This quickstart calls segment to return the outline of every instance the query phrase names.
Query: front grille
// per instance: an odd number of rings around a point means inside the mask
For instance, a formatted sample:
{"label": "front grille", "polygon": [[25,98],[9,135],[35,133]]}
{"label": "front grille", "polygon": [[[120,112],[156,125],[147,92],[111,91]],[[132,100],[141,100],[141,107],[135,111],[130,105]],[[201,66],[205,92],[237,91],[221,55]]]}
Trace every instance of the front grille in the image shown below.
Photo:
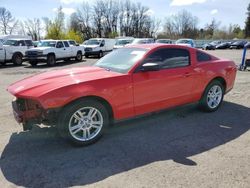
{"label": "front grille", "polygon": [[35,51],[27,51],[26,54],[28,56],[35,56],[43,54],[41,53],[43,52]]}
{"label": "front grille", "polygon": [[87,48],[89,47],[85,48],[85,51],[92,51],[92,48]]}

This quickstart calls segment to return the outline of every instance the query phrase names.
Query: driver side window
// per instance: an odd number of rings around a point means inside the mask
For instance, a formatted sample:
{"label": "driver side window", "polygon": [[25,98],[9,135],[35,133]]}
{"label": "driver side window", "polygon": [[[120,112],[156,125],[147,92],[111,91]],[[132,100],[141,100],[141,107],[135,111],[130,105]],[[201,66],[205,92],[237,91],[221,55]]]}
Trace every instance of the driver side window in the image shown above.
{"label": "driver side window", "polygon": [[160,69],[164,69],[182,67],[189,66],[190,64],[190,58],[189,51],[185,49],[169,48],[167,49],[161,49],[157,50],[149,55],[144,61],[144,63],[155,63],[159,64],[160,68]]}
{"label": "driver side window", "polygon": [[62,42],[57,42],[56,48],[63,48],[64,47]]}

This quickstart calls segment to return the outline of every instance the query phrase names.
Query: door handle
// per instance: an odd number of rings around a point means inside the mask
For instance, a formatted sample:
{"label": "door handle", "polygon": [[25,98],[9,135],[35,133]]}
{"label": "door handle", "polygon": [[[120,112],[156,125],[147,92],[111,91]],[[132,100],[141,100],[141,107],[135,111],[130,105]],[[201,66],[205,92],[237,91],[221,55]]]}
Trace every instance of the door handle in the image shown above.
{"label": "door handle", "polygon": [[184,77],[190,77],[191,75],[191,73],[187,72],[185,74],[184,72]]}

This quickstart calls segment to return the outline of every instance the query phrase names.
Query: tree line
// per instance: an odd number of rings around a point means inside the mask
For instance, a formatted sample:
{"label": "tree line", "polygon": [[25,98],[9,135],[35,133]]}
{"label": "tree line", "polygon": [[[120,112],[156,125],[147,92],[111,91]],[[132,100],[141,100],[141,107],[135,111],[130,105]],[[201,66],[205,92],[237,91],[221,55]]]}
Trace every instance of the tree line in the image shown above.
{"label": "tree line", "polygon": [[231,24],[226,27],[221,27],[221,23],[214,19],[202,28],[198,28],[199,19],[186,10],[182,10],[176,14],[167,17],[163,20],[159,20],[154,18],[150,9],[140,3],[129,0],[124,1],[110,0],[97,0],[93,3],[83,2],[76,12],[72,14],[67,21],[61,7],[58,7],[55,18],[51,19],[47,17],[40,18],[28,19],[23,21],[15,19],[12,15],[10,11],[3,7],[0,7],[0,33],[5,34],[23,34],[31,36],[33,40],[40,40],[41,38],[62,39],[72,38],[79,42],[94,37],[105,37],[112,38],[117,36],[148,37],[153,37],[175,39],[182,38],[205,39],[221,39],[244,38],[250,38],[250,3],[247,8],[247,17],[245,23],[245,27],[243,30],[238,24]]}

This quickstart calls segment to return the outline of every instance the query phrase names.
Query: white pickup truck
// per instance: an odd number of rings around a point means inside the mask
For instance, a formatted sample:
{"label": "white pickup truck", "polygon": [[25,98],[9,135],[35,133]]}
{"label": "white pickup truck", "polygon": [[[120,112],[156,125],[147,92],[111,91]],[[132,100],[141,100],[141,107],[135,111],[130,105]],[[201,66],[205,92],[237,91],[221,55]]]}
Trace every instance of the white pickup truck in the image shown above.
{"label": "white pickup truck", "polygon": [[38,47],[31,49],[27,50],[25,54],[25,57],[32,66],[36,66],[39,62],[47,62],[48,65],[51,66],[55,65],[56,61],[59,60],[69,60],[74,57],[76,61],[81,61],[83,56],[85,52],[83,46],[76,46],[70,45],[68,40],[43,40],[38,43]]}
{"label": "white pickup truck", "polygon": [[0,63],[3,65],[7,63],[5,62],[11,62],[11,61],[16,65],[21,65],[23,61],[23,58],[27,49],[33,48],[33,45],[32,40],[23,38],[17,39],[12,38],[7,40],[3,43],[0,42]]}

